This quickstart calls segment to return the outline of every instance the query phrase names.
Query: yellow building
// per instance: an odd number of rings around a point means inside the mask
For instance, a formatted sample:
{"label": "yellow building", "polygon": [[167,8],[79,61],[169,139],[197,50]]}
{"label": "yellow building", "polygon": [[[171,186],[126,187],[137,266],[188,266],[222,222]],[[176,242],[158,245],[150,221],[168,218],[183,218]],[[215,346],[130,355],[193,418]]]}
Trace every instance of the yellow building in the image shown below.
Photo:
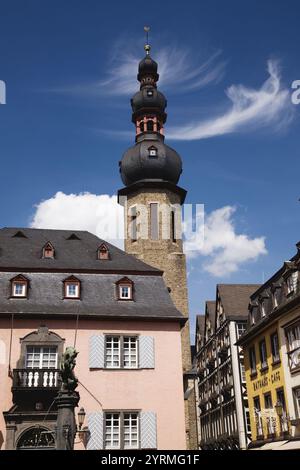
{"label": "yellow building", "polygon": [[252,441],[249,447],[269,449],[279,448],[283,450],[300,448],[300,355],[300,318],[299,314],[300,300],[300,244],[297,244],[298,251],[294,257],[284,263],[282,267],[250,297],[248,324],[246,332],[240,339],[237,344],[243,348],[245,359],[245,370],[250,417]]}
{"label": "yellow building", "polygon": [[252,446],[267,441],[284,438],[289,432],[288,423],[286,417],[286,395],[284,383],[284,373],[281,360],[278,330],[278,321],[268,324],[244,345],[245,355],[245,369],[251,428],[252,440]]}

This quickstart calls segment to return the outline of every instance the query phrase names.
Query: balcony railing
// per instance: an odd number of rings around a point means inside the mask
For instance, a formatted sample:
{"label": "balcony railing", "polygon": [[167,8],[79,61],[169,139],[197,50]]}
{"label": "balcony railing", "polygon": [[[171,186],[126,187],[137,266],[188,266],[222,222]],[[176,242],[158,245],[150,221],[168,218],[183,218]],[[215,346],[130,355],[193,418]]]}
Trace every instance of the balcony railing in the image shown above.
{"label": "balcony railing", "polygon": [[35,389],[52,389],[54,390],[59,388],[61,383],[61,379],[60,370],[56,369],[13,369],[13,389],[17,390],[26,389],[34,390]]}
{"label": "balcony railing", "polygon": [[289,365],[291,373],[292,372],[296,370],[300,369],[300,347],[297,348],[289,352],[288,353]]}

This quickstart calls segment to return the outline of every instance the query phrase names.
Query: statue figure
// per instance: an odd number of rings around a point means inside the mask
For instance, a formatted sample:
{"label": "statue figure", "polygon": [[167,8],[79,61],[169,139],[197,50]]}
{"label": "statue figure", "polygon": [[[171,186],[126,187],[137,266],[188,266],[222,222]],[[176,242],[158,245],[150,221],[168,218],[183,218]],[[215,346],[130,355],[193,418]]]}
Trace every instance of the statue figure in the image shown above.
{"label": "statue figure", "polygon": [[76,357],[78,354],[74,347],[67,347],[62,357],[62,360],[60,366],[62,382],[61,390],[66,391],[74,391],[78,384],[78,380],[75,376],[74,372],[74,368],[76,364]]}

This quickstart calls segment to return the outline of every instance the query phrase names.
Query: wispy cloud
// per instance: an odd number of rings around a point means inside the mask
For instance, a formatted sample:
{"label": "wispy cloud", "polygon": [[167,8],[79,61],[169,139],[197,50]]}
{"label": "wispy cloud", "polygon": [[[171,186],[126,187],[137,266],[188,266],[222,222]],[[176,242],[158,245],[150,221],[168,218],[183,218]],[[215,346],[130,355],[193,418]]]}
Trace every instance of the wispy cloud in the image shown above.
{"label": "wispy cloud", "polygon": [[248,88],[243,85],[233,85],[228,88],[226,92],[231,104],[226,112],[220,115],[213,116],[208,119],[193,122],[179,126],[168,128],[168,138],[175,140],[195,140],[213,137],[241,131],[258,129],[270,126],[277,130],[286,126],[291,120],[293,116],[293,108],[291,103],[289,90],[282,86],[278,62],[269,60],[268,65],[268,69],[269,77],[263,84],[260,89],[256,89]]}
{"label": "wispy cloud", "polygon": [[225,277],[237,271],[246,263],[257,260],[258,257],[267,253],[265,245],[265,237],[260,237],[252,238],[245,234],[239,234],[237,232],[233,218],[236,208],[232,206],[225,206],[212,212],[205,217],[204,230],[204,241],[203,238],[203,231],[201,226],[188,241],[185,242],[185,250],[188,257],[194,259],[199,257],[203,258],[202,268],[215,277]]}
{"label": "wispy cloud", "polygon": [[[177,93],[198,89],[220,81],[224,77],[226,62],[220,58],[222,53],[219,49],[208,57],[201,57],[190,50],[186,48],[174,46],[170,45],[153,52],[153,58],[159,63],[160,87],[169,90],[176,86]],[[110,62],[107,66],[107,71],[105,77],[95,82],[56,87],[48,91],[63,93],[87,95],[128,95],[132,94],[138,90],[137,83],[137,76],[138,64],[142,57],[140,52],[132,53],[126,52],[123,48],[115,46],[112,53]]]}

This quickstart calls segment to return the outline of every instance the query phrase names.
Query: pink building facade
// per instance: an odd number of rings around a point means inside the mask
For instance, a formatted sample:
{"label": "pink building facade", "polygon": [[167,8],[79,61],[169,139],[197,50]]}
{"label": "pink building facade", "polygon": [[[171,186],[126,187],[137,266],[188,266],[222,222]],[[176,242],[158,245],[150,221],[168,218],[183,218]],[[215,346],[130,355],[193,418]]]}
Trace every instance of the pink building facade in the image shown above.
{"label": "pink building facade", "polygon": [[[0,387],[1,405],[0,426],[0,449],[6,449],[55,447],[55,430],[57,414],[55,400],[60,384],[59,362],[66,346],[75,346],[78,353],[75,371],[80,383],[77,388],[80,395],[79,408],[83,407],[87,415],[82,430],[88,431],[76,435],[75,449],[127,449],[132,448],[185,449],[185,424],[182,385],[181,330],[185,320],[174,306],[162,278],[161,272],[108,244],[109,258],[101,260],[97,256],[97,247],[101,241],[87,232],[76,232],[77,240],[69,240],[70,232],[22,229],[23,236],[15,237],[16,229],[1,229],[0,234],[1,258],[0,291],[1,300],[0,333]],[[50,241],[56,251],[52,259],[43,256],[42,250],[45,240]]]}

